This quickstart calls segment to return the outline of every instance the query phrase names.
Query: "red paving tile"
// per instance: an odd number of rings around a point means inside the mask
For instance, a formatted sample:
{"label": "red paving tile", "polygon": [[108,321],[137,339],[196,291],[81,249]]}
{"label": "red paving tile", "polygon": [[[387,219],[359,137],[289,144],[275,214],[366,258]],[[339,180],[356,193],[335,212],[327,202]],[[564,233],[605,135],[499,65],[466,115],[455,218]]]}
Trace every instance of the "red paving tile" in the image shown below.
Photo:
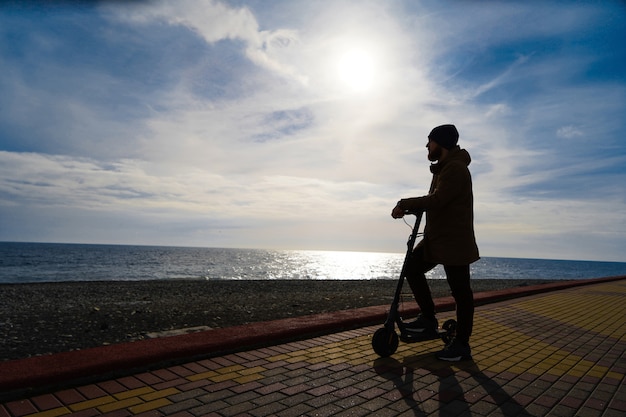
{"label": "red paving tile", "polygon": [[96,385],[86,385],[88,386],[78,387],[77,390],[87,399],[93,399],[106,396],[107,394],[105,391]]}
{"label": "red paving tile", "polygon": [[48,394],[34,397],[31,400],[39,410],[44,411],[56,408],[62,407],[64,405],[54,395]]}
{"label": "red paving tile", "polygon": [[19,401],[15,401],[5,404],[7,410],[11,415],[15,417],[19,417],[30,414],[34,414],[38,411],[34,405],[28,400],[21,400]]}

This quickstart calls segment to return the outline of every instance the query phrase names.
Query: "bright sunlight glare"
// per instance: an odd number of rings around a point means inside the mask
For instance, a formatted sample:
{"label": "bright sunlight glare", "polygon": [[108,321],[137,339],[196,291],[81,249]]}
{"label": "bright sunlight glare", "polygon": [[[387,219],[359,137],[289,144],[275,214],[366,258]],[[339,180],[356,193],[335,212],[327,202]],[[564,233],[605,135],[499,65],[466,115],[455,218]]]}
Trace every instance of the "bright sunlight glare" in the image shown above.
{"label": "bright sunlight glare", "polygon": [[339,77],[342,83],[349,87],[352,91],[363,92],[369,90],[373,87],[376,76],[376,63],[371,53],[363,49],[353,49],[344,53],[339,59],[338,66]]}

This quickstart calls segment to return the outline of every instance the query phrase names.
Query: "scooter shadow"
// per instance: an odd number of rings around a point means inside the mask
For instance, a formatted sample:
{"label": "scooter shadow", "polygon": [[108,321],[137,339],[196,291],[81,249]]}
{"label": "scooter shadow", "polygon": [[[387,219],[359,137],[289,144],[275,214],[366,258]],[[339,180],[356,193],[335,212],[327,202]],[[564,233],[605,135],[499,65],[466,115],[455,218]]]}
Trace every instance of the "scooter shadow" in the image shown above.
{"label": "scooter shadow", "polygon": [[526,417],[532,416],[492,378],[486,375],[475,361],[449,362],[438,360],[432,352],[405,357],[400,361],[392,357],[376,359],[374,363],[374,369],[377,374],[393,382],[399,392],[399,396],[413,411],[415,416],[432,415],[437,407],[439,416],[472,416],[471,408],[481,402],[488,402],[491,406],[500,408],[502,415],[512,415]]}

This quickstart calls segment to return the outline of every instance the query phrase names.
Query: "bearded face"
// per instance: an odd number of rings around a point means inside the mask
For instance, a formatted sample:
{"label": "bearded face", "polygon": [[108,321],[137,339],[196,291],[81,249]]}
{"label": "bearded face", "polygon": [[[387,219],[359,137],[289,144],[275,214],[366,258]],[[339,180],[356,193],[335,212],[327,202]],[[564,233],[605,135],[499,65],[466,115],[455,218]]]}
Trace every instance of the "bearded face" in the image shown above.
{"label": "bearded face", "polygon": [[440,145],[433,141],[429,141],[426,146],[428,150],[428,157],[429,161],[433,162],[437,161],[441,158],[442,154],[442,149]]}

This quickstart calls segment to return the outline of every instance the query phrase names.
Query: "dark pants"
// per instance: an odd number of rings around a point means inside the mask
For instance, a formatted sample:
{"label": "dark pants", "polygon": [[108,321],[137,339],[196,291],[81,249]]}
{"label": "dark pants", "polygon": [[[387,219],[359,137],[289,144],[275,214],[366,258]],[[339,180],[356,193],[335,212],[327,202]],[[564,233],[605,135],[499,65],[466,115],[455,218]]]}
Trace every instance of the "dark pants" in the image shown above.
{"label": "dark pants", "polygon": [[[456,304],[457,326],[456,335],[456,339],[461,342],[468,343],[472,333],[474,308],[473,297],[473,293],[470,284],[470,270],[469,265],[443,265],[447,280]],[[417,246],[410,257],[406,272],[406,277],[411,289],[423,315],[427,317],[434,317],[435,313],[435,307],[425,274],[437,265],[424,261],[424,254],[423,247]]]}

